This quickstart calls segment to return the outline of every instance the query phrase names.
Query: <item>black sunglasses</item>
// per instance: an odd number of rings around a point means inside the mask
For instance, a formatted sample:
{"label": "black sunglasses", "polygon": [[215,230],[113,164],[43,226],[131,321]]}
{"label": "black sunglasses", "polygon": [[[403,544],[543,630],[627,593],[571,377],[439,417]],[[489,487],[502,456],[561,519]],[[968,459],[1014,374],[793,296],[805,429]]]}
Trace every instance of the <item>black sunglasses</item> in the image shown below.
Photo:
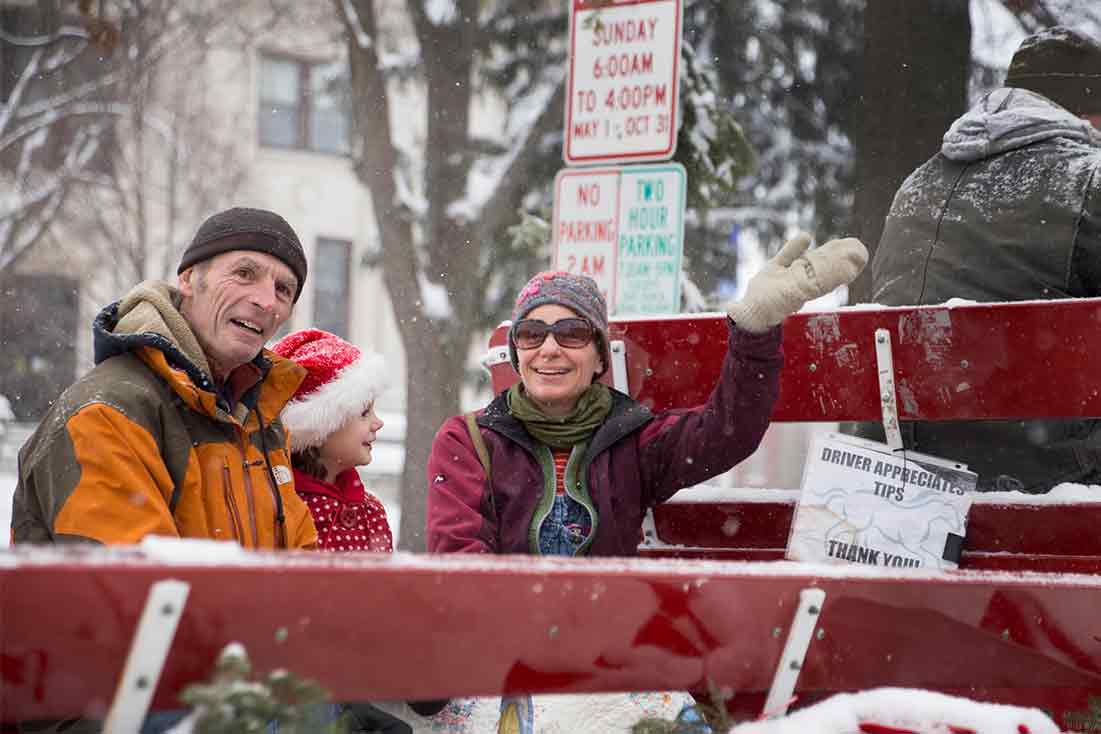
{"label": "black sunglasses", "polygon": [[517,322],[514,329],[514,339],[517,348],[526,350],[540,347],[544,342],[548,334],[553,333],[556,343],[563,348],[581,348],[589,344],[593,340],[594,330],[591,324],[583,318],[565,318],[551,324],[538,320],[527,319]]}

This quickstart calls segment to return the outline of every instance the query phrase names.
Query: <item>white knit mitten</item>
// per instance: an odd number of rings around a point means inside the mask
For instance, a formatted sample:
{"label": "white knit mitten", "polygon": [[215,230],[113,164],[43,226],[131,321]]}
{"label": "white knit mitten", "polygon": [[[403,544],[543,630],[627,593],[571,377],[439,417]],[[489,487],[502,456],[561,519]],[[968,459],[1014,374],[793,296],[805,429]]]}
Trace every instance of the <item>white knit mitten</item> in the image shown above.
{"label": "white knit mitten", "polygon": [[808,301],[830,292],[841,285],[850,283],[860,274],[868,260],[867,249],[858,239],[850,238],[829,241],[808,253],[811,235],[800,233],[785,243],[782,249],[749,281],[743,299],[728,304],[728,313],[738,327],[750,332],[761,333],[779,324],[789,315],[796,312]]}

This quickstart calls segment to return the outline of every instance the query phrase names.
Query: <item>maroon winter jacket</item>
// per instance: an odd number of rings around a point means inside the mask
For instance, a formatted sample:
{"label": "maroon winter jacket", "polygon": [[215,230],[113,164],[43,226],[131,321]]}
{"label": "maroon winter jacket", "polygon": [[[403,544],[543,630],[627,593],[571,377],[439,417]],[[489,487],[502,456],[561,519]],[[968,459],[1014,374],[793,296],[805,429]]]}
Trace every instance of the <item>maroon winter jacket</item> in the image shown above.
{"label": "maroon winter jacket", "polygon": [[[589,491],[598,518],[589,556],[636,556],[644,512],[680,489],[699,484],[731,468],[757,450],[779,391],[779,375],[783,364],[780,326],[760,335],[739,330],[731,324],[731,335],[720,378],[706,403],[690,409],[677,409],[654,414],[630,397],[614,390],[611,413],[591,438],[584,461],[587,467]],[[532,553],[529,535],[533,515],[546,488],[533,440],[522,424],[508,413],[506,393],[500,394],[476,417],[491,457],[492,485],[490,489],[462,415],[448,419],[436,435],[428,462],[427,545],[429,552]]]}

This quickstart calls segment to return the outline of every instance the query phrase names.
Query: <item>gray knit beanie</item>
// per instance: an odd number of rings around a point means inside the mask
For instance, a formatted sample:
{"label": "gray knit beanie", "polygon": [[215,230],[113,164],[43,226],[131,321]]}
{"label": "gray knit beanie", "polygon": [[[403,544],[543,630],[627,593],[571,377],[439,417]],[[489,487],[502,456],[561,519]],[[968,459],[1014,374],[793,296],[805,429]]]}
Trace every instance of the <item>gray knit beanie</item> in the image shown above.
{"label": "gray knit beanie", "polygon": [[294,297],[295,303],[302,292],[307,273],[307,261],[302,247],[294,230],[284,218],[273,212],[255,208],[236,207],[212,215],[200,226],[193,240],[184,252],[177,272],[181,273],[193,265],[228,251],[243,250],[262,252],[276,257],[289,267],[298,279],[298,287]]}
{"label": "gray knit beanie", "polygon": [[534,276],[519,293],[512,315],[512,326],[509,331],[508,342],[511,364],[519,372],[519,364],[514,337],[515,325],[537,307],[547,304],[557,304],[570,309],[588,321],[596,332],[596,348],[603,361],[603,368],[597,376],[602,375],[610,363],[607,305],[595,281],[587,276],[575,275],[562,271],[545,271]]}
{"label": "gray knit beanie", "polygon": [[1076,115],[1101,114],[1101,44],[1094,40],[1069,28],[1059,26],[1046,29],[1024,39],[1012,58],[1004,86],[1023,88],[1041,94]]}

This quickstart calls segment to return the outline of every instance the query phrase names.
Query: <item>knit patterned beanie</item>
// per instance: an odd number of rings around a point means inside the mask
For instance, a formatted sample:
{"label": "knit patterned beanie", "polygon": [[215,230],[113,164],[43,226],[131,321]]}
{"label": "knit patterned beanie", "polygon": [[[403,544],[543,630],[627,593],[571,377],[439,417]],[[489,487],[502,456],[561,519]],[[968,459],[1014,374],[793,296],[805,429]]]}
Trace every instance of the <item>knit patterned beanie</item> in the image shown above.
{"label": "knit patterned beanie", "polygon": [[271,348],[273,352],[295,362],[307,370],[307,375],[280,415],[284,424],[290,431],[292,447],[295,451],[324,444],[330,435],[344,426],[349,419],[360,414],[386,388],[385,366],[381,357],[373,354],[364,354],[358,347],[335,335],[319,329],[305,329],[286,335]]}
{"label": "knit patterned beanie", "polygon": [[214,214],[201,225],[191,243],[184,252],[177,272],[181,273],[197,263],[228,251],[243,250],[262,252],[276,257],[289,267],[298,279],[298,286],[294,298],[295,303],[302,292],[307,273],[307,261],[301,244],[294,230],[284,218],[273,212],[260,209],[237,207]]}
{"label": "knit patterned beanie", "polygon": [[1101,114],[1101,43],[1066,27],[1051,27],[1025,38],[1012,58],[1004,86],[1023,88],[1041,94],[1076,115]]}
{"label": "knit patterned beanie", "polygon": [[516,323],[523,319],[534,309],[544,304],[557,304],[568,308],[588,321],[595,330],[597,352],[601,356],[604,368],[597,375],[604,374],[610,363],[607,305],[595,281],[587,276],[575,275],[562,271],[544,271],[534,276],[520,291],[512,315],[512,324],[507,338],[512,366],[519,372],[519,364],[514,335]]}

